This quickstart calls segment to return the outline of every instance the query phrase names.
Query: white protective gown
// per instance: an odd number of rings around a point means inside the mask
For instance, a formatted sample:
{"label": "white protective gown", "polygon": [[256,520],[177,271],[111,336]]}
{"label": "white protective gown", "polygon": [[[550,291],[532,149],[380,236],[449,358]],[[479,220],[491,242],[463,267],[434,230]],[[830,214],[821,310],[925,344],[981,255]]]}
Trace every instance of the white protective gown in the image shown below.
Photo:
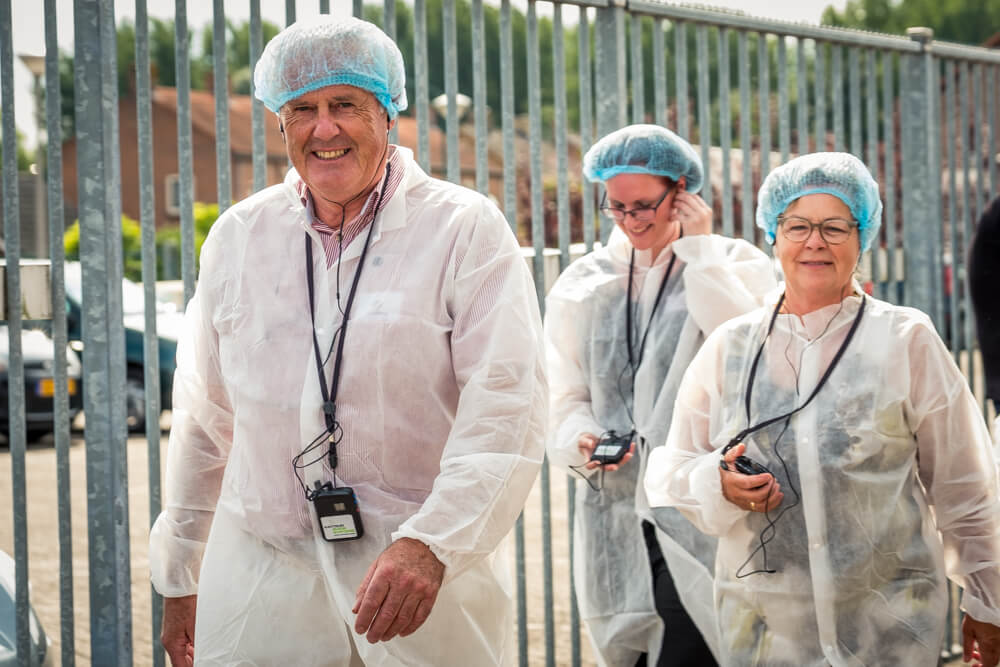
{"label": "white protective gown", "polygon": [[[344,430],[337,479],[355,489],[365,530],[362,540],[330,543],[322,539],[313,510],[292,472],[292,458],[324,428],[306,288],[306,270],[314,271],[318,296],[316,320],[321,350],[328,350],[341,319],[336,300],[336,262],[331,269],[295,188],[296,174],[230,208],[215,224],[203,248],[199,288],[187,311],[188,331],[179,346],[164,509],[151,532],[150,564],[155,588],[167,597],[199,593],[195,657],[203,665],[346,665],[352,651],[355,593],[372,561],[395,539],[407,537],[425,542],[446,567],[443,586],[428,621],[413,635],[373,645],[357,637],[357,649],[367,665],[502,664],[514,653],[514,621],[506,559],[496,551],[521,509],[543,459],[547,398],[540,319],[533,282],[507,223],[496,207],[478,193],[426,176],[406,149],[398,148],[406,167],[403,181],[378,215],[346,336],[337,413]],[[341,270],[342,302],[357,268],[367,230],[345,248]],[[303,472],[306,483],[332,479],[325,455]],[[305,267],[304,234],[313,238],[314,267]]]}
{"label": "white protective gown", "polygon": [[[650,266],[650,251],[637,251],[633,295],[636,300],[633,340],[636,344],[648,325],[651,309],[673,252],[678,258],[655,316],[633,387],[627,358],[626,323],[627,282],[632,247],[626,235],[616,227],[607,246],[575,261],[560,277],[547,297],[545,327],[551,394],[550,430],[547,449],[552,465],[563,470],[586,463],[576,446],[582,433],[629,432],[631,424],[625,404],[634,405],[635,424],[645,443],[635,458],[618,471],[604,475],[602,491],[596,492],[576,476],[575,555],[574,577],[580,609],[601,665],[633,665],[641,652],[650,653],[652,665],[659,652],[663,626],[654,607],[651,572],[640,519],[652,520],[659,529],[659,541],[682,601],[712,650],[717,646],[711,575],[716,541],[705,537],[674,509],[649,510],[639,481],[650,449],[664,445],[676,392],[686,367],[709,332],[729,318],[755,309],[775,283],[770,259],[747,242],[714,235],[694,236],[675,240]],[[599,474],[590,478],[597,485]]]}
{"label": "white protective gown", "polygon": [[[747,438],[748,455],[774,472],[784,494],[783,506],[794,505],[796,489],[802,499],[776,522],[773,540],[766,544],[767,566],[778,571],[736,578],[768,522],[763,513],[746,511],[723,499],[718,466],[723,446],[747,425],[744,397],[751,363],[759,348],[778,296],[776,292],[766,307],[723,325],[710,336],[687,371],[678,395],[667,445],[653,453],[644,483],[651,503],[677,507],[707,534],[719,536],[716,570],[716,597],[725,665],[937,665],[948,603],[945,573],[965,588],[964,607],[977,620],[1000,624],[1000,509],[997,478],[986,425],[963,377],[924,313],[869,298],[858,329],[842,359],[812,403],[793,417],[777,447],[788,473],[774,450],[783,421]],[[853,296],[804,316],[779,315],[760,362],[752,394],[750,421],[754,424],[794,409],[810,394],[848,333],[862,299]],[[765,564],[759,551],[743,572],[759,569]]]}

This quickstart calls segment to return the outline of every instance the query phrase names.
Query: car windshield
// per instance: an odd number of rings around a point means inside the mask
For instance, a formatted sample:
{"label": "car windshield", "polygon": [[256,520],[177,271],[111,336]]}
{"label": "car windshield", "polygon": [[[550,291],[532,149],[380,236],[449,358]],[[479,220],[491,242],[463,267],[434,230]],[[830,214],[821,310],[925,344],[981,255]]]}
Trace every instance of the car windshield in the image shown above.
{"label": "car windshield", "polygon": [[[144,313],[145,295],[143,287],[123,277],[122,286],[122,303],[123,315],[134,315]],[[74,262],[67,262],[64,269],[65,273],[65,284],[66,294],[69,298],[77,303],[82,303],[82,277],[81,264]],[[157,301],[157,311],[161,312],[170,308],[167,304]]]}

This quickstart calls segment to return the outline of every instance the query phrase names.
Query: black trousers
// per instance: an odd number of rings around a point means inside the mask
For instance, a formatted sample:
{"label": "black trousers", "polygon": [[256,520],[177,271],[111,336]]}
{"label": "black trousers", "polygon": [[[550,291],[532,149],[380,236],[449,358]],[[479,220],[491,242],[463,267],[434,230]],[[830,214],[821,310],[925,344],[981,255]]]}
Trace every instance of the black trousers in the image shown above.
{"label": "black trousers", "polygon": [[[673,580],[656,538],[654,526],[650,522],[643,521],[643,531],[652,570],[654,599],[657,612],[665,624],[663,641],[656,667],[713,667],[717,664],[702,635],[687,613],[680,600]],[[644,654],[637,663],[637,667],[647,667],[647,656]]]}

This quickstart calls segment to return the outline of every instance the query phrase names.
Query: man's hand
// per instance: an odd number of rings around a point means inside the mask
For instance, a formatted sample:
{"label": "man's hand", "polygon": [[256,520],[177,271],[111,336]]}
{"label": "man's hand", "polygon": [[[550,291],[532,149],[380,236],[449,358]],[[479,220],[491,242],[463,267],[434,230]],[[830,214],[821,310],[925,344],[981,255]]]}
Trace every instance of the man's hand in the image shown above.
{"label": "man's hand", "polygon": [[724,455],[723,459],[727,466],[726,470],[719,469],[723,496],[730,502],[747,511],[762,512],[771,511],[778,507],[783,499],[783,494],[780,489],[780,485],[771,474],[747,475],[736,471],[734,464],[735,459],[744,454],[747,447],[741,442]]}
{"label": "man's hand", "polygon": [[1000,658],[1000,627],[989,623],[979,621],[966,614],[962,623],[963,643],[963,660],[967,662],[974,659],[979,661],[975,665],[985,667],[996,667]]}
{"label": "man's hand", "polygon": [[[593,454],[599,439],[596,435],[589,433],[584,433],[578,440],[578,449],[585,457],[587,461],[585,466],[589,471],[603,466],[599,461],[591,461],[590,458]],[[632,442],[629,450],[617,464],[607,464],[603,465],[604,470],[608,472],[615,471],[625,464],[633,457],[635,450],[635,443]]]}
{"label": "man's hand", "polygon": [[184,596],[186,597],[164,598],[163,619],[160,641],[170,659],[172,667],[189,667],[193,665],[195,620],[197,595]]}
{"label": "man's hand", "polygon": [[671,218],[678,221],[681,225],[685,236],[712,234],[712,210],[700,196],[679,189],[674,197]]}
{"label": "man's hand", "polygon": [[352,611],[356,614],[355,631],[359,634],[366,634],[369,642],[387,641],[397,636],[405,637],[417,630],[429,616],[442,582],[445,567],[424,543],[410,538],[401,538],[386,548],[372,564],[358,590]]}

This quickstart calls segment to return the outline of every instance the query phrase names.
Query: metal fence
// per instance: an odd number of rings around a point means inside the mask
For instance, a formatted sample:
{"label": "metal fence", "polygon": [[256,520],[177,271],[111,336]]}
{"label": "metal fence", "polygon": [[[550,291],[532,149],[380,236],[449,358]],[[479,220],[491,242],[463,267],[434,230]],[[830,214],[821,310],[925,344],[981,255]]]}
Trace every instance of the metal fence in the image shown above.
{"label": "metal fence", "polygon": [[[417,162],[431,170],[430,56],[443,55],[446,177],[457,182],[471,171],[470,185],[487,194],[494,172],[503,175],[496,195],[512,227],[530,242],[539,300],[544,296],[547,221],[560,271],[569,263],[571,242],[581,241],[588,250],[610,231],[610,222],[595,218],[596,189],[580,182],[578,161],[594,139],[629,122],[656,122],[673,128],[697,146],[709,171],[704,196],[716,212],[716,231],[762,242],[753,224],[754,193],[767,171],[797,153],[819,149],[847,150],[862,158],[882,185],[886,212],[879,245],[866,268],[876,296],[928,311],[975,388],[982,384],[965,272],[966,251],[977,219],[997,189],[997,93],[1000,53],[937,42],[923,29],[903,37],[785,23],[646,0],[500,1],[499,8],[479,0],[412,0],[412,63]],[[98,665],[133,663],[133,636],[158,637],[161,601],[153,594],[151,628],[132,628],[125,406],[119,391],[126,379],[121,287],[122,267],[119,116],[113,0],[74,0],[75,135],[84,307],[87,520],[91,660]],[[544,466],[537,499],[530,502],[515,528],[520,664],[579,664],[587,659],[571,591],[573,486]],[[21,333],[20,293],[18,272],[8,271],[10,362],[8,371],[18,654],[28,653],[28,581],[25,401]],[[135,0],[135,89],[138,160],[143,282],[147,303],[154,303],[156,271],[149,25],[146,0]],[[178,176],[184,300],[190,299],[195,286],[193,139],[187,0],[175,0],[175,37]],[[47,191],[53,304],[63,304],[63,165],[55,0],[45,0]],[[0,77],[2,88],[4,234],[8,264],[16,268],[21,259],[14,105],[11,0],[0,0]],[[223,0],[214,0],[213,31],[217,197],[221,212],[233,193],[226,67],[226,20]],[[73,589],[73,547],[68,494],[58,493],[58,519],[61,664],[72,666],[77,658]],[[67,373],[64,355],[55,354],[55,445],[59,488],[70,484]],[[148,415],[160,414],[155,308],[146,308],[145,384]],[[160,511],[160,431],[155,419],[146,420],[150,523]],[[265,109],[256,102],[252,110],[252,189],[266,185]],[[264,47],[260,0],[249,0],[251,68]],[[472,62],[458,58],[458,13],[470,10]],[[66,348],[66,314],[57,306],[50,326],[56,352]],[[397,36],[399,3],[387,0],[376,8],[389,34]],[[463,132],[474,137],[474,169],[464,171],[460,158]],[[428,43],[429,9],[440,7],[442,42]],[[460,123],[459,92],[473,96],[471,130]],[[957,615],[954,611],[943,656],[954,649]],[[296,18],[296,0],[285,0],[286,24]],[[498,85],[499,109],[488,109],[487,100]],[[491,168],[489,150],[498,151],[503,167]],[[459,91],[460,73],[472,81],[472,90]],[[359,16],[366,8],[354,0],[350,11]],[[153,664],[163,665],[163,652],[153,650]],[[321,13],[331,10],[329,0],[318,0]],[[527,603],[536,594],[545,602],[539,607]],[[499,114],[498,128],[491,127],[491,111]],[[540,531],[540,540],[526,539],[528,531]],[[514,39],[523,19],[524,40]]]}

